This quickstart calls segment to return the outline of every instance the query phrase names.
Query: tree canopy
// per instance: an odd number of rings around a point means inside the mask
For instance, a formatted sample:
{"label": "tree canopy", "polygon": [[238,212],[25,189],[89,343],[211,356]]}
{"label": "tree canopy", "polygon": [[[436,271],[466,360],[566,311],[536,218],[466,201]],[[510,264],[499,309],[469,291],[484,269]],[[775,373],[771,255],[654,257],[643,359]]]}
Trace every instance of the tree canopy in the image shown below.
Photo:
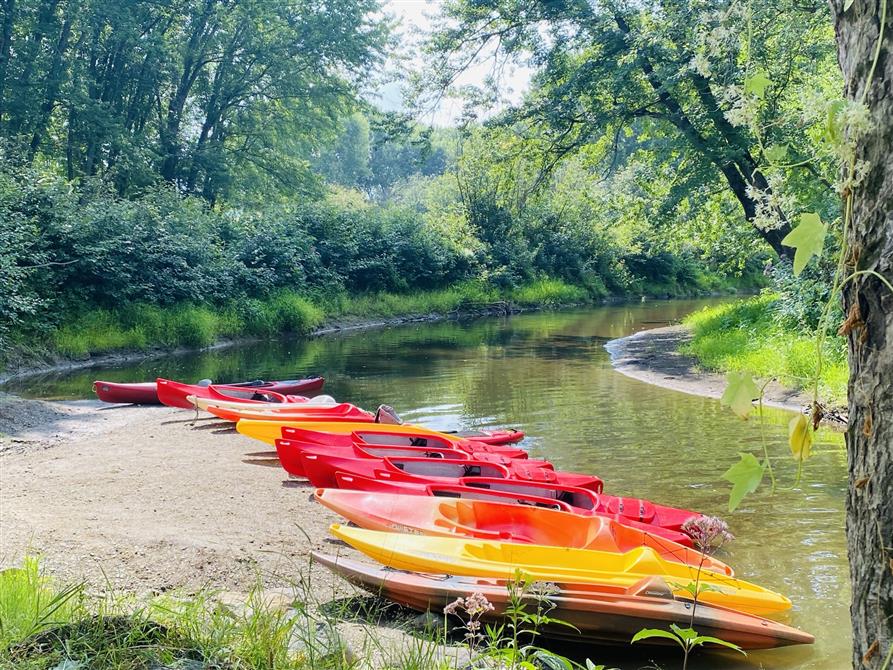
{"label": "tree canopy", "polygon": [[378,0],[350,0],[333,4],[301,0],[163,0],[155,3],[136,0],[5,0],[0,43],[0,137],[28,163],[38,160],[61,164],[68,179],[98,175],[114,183],[120,194],[135,193],[159,176],[185,193],[199,194],[209,201],[251,193],[303,193],[313,189],[317,182],[308,162],[311,154],[335,128],[337,119],[349,110],[358,88],[383,59],[388,41],[388,24],[375,19]]}
{"label": "tree canopy", "polygon": [[[609,173],[635,153],[641,159],[641,149],[651,154],[647,162],[672,175],[670,188],[664,195],[668,212],[699,186],[721,184],[735,198],[745,218],[778,255],[789,256],[790,249],[781,245],[799,205],[798,194],[814,199],[816,188],[803,186],[808,194],[787,192],[773,178],[771,164],[779,162],[780,147],[797,162],[811,153],[810,125],[791,120],[791,112],[801,107],[803,94],[812,90],[816,81],[833,84],[838,81],[827,5],[819,0],[770,5],[673,0],[648,5],[580,0],[553,0],[519,3],[509,0],[453,0],[445,5],[444,17],[431,47],[439,59],[429,77],[436,91],[446,87],[481,54],[523,59],[537,68],[532,91],[520,108],[506,115],[517,131],[539,145],[540,170],[552,171],[567,157],[597,147]],[[767,101],[760,109],[762,124],[770,129],[764,137],[753,137],[744,121],[749,96]],[[810,162],[802,170],[817,170]],[[822,169],[834,170],[830,161]]]}

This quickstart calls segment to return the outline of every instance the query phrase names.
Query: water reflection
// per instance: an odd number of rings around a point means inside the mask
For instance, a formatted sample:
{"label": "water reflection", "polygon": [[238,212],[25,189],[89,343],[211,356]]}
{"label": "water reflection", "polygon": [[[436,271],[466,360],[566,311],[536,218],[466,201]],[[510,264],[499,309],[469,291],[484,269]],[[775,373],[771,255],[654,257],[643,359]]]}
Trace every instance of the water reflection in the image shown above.
{"label": "water reflection", "polygon": [[[191,380],[207,377],[221,380],[286,378],[317,373],[327,377],[327,392],[369,408],[386,401],[406,418],[440,428],[514,426],[528,432],[526,444],[535,455],[551,459],[562,468],[590,471],[604,477],[611,492],[626,493],[721,515],[726,513],[728,486],[720,477],[739,451],[761,452],[759,424],[737,419],[715,401],[661,389],[615,374],[602,344],[609,339],[678,319],[705,301],[673,301],[465,322],[422,324],[301,341],[268,342],[144,362],[140,364],[32,379],[8,385],[5,390],[49,398],[89,397],[90,382],[97,376],[114,381],[169,377]],[[849,597],[844,535],[845,458],[840,435],[822,433],[800,487],[751,496],[729,520],[737,537],[728,555],[741,577],[787,593],[796,604],[790,621],[814,633],[819,641],[811,648],[752,653],[746,660],[724,655],[721,667],[834,670],[849,666],[848,605]],[[785,412],[767,411],[766,439],[782,486],[790,487],[795,471],[788,455]],[[588,650],[598,662],[628,670],[647,666],[652,657],[662,668],[677,668],[674,657],[625,648],[618,650]],[[716,668],[721,664],[712,656],[689,667]]]}

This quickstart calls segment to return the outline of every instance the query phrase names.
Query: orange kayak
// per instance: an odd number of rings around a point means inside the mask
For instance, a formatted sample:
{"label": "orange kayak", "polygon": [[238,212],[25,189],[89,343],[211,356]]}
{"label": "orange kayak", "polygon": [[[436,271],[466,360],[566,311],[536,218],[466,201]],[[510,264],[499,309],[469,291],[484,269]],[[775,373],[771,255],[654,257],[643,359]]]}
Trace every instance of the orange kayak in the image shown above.
{"label": "orange kayak", "polygon": [[[623,553],[640,546],[650,547],[666,560],[696,566],[701,563],[702,553],[639,528],[632,528],[606,516],[586,516],[558,510],[490,501],[415,496],[336,489],[316,489],[315,496],[319,502],[358,526],[371,530],[407,532],[450,537],[463,536],[472,538]],[[731,566],[707,556],[702,564],[705,569],[733,576]]]}
{"label": "orange kayak", "polygon": [[208,403],[204,410],[226,421],[237,422],[241,420],[280,421],[285,419],[295,421],[311,421],[315,422],[326,421],[371,421],[374,415],[351,404],[345,403],[340,403],[330,406],[305,405],[298,403],[286,403],[291,406],[287,416],[283,411],[273,410],[266,410],[258,411],[248,407],[244,409],[218,406]]}
{"label": "orange kayak", "polygon": [[[778,622],[715,605],[699,602],[692,619],[691,602],[676,598],[665,580],[658,577],[647,577],[626,588],[567,583],[553,584],[557,592],[548,596],[549,603],[554,606],[547,616],[563,624],[547,624],[540,631],[551,638],[562,638],[575,642],[628,644],[634,634],[645,628],[668,629],[672,623],[684,628],[693,627],[699,634],[719,638],[748,650],[767,649],[800,644],[812,644],[816,640],[810,634]],[[339,557],[313,552],[313,559],[348,581],[370,592],[419,611],[442,611],[445,606],[474,593],[480,593],[494,606],[494,610],[483,614],[484,621],[500,621],[509,606],[510,599],[505,580],[445,575],[426,575],[400,571]],[[641,644],[662,644],[661,639],[653,638]],[[535,610],[537,603],[528,595],[531,610]]]}

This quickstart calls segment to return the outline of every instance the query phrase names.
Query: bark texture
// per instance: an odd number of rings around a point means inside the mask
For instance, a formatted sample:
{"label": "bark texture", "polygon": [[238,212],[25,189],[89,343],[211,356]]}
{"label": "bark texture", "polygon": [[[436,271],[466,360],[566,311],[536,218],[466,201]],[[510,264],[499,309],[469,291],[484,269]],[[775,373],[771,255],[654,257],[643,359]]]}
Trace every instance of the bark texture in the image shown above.
{"label": "bark texture", "polygon": [[[848,317],[843,328],[849,338],[849,427],[846,437],[848,456],[847,538],[853,593],[851,612],[854,637],[853,668],[878,669],[889,666],[893,645],[893,436],[893,293],[876,276],[862,275],[847,283],[844,290],[844,306]],[[893,0],[856,0],[845,10],[843,0],[832,0],[840,61],[844,76],[846,97],[859,101],[863,99],[870,110],[873,127],[859,142],[857,157],[867,162],[871,169],[854,190],[852,222],[848,232],[848,270],[872,270],[893,283],[893,5]],[[884,1],[887,5],[883,37],[873,76],[871,72],[877,47]]]}

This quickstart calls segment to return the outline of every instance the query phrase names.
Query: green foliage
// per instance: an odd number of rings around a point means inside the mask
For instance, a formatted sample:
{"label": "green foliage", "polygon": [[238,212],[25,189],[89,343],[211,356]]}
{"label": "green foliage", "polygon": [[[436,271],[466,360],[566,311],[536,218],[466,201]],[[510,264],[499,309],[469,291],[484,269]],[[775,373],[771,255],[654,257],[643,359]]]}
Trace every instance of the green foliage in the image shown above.
{"label": "green foliage", "polygon": [[[694,355],[705,368],[726,372],[735,371],[766,379],[775,377],[782,383],[795,388],[808,387],[814,379],[818,355],[815,339],[810,331],[792,323],[780,310],[786,307],[774,293],[759,297],[703,310],[688,317],[684,322],[692,328],[694,336],[691,342],[683,348],[685,352]],[[848,372],[844,339],[830,336],[823,343],[824,362],[819,383],[824,395],[833,402],[845,401]]]}
{"label": "green foliage", "polygon": [[325,648],[317,641],[318,626],[332,626],[331,622],[313,618],[298,597],[309,596],[295,587],[293,607],[283,607],[281,600],[269,597],[258,583],[247,595],[244,602],[225,604],[216,593],[205,590],[186,596],[170,593],[147,602],[110,594],[100,597],[88,597],[80,585],[60,588],[40,573],[38,559],[26,556],[22,568],[9,568],[0,574],[0,668],[45,670],[65,664],[86,665],[97,670],[118,670],[122,668],[177,667],[186,660],[210,667],[240,668],[246,670],[301,670],[348,667],[342,650],[333,647]]}
{"label": "green foliage", "polygon": [[721,404],[730,408],[740,417],[746,419],[752,410],[754,400],[760,396],[760,390],[756,385],[750,375],[740,372],[730,372],[727,376],[727,384],[721,399]]}
{"label": "green foliage", "polygon": [[463,199],[440,177],[429,178],[412,201],[404,198],[386,206],[369,204],[354,191],[337,190],[324,200],[299,206],[273,204],[257,210],[210,208],[199,199],[181,196],[166,186],[147,189],[140,197],[122,198],[97,180],[82,180],[78,187],[40,171],[8,162],[0,166],[0,203],[4,216],[0,229],[9,243],[0,252],[0,270],[8,280],[0,338],[0,352],[13,346],[38,350],[43,342],[62,355],[76,357],[116,350],[208,345],[219,338],[246,335],[269,337],[281,332],[305,333],[319,325],[324,317],[444,313],[509,299],[522,306],[580,303],[612,293],[680,294],[714,289],[724,283],[716,275],[696,266],[692,256],[678,256],[645,244],[636,252],[623,252],[617,239],[590,219],[592,209],[569,206],[563,195],[537,200],[518,212],[488,200],[468,205],[476,212],[473,227]]}
{"label": "green foliage", "polygon": [[759,486],[766,470],[768,461],[762,463],[752,454],[743,452],[739,454],[740,458],[739,462],[733,465],[723,474],[723,478],[733,484],[730,495],[728,508],[730,513],[735,510],[746,495],[756,490]]}
{"label": "green foliage", "polygon": [[58,588],[52,580],[41,573],[38,557],[29,556],[24,559],[21,567],[11,567],[0,571],[0,659],[10,645],[49,627],[70,621],[81,609],[83,597],[82,588],[78,585],[65,588]]}
{"label": "green foliage", "polygon": [[646,639],[659,638],[673,641],[684,650],[690,650],[695,647],[707,644],[723,647],[734,650],[746,655],[746,652],[737,645],[711,636],[699,635],[693,628],[682,628],[675,624],[671,624],[670,630],[654,629],[644,629],[640,631],[632,638],[631,643]]}
{"label": "green foliage", "polygon": [[584,303],[600,295],[596,292],[593,296],[583,287],[567,284],[560,280],[548,278],[541,278],[512,291],[510,294],[512,302],[516,303],[521,306],[555,306]]}
{"label": "green foliage", "polygon": [[309,157],[335,129],[337,120],[354,102],[355,93],[384,57],[390,26],[377,15],[377,0],[352,0],[339,3],[337,10],[308,0],[224,3],[189,0],[173,5],[114,0],[90,0],[75,4],[22,0],[11,4],[5,18],[0,76],[0,138],[7,140],[29,165],[42,162],[70,178],[99,176],[121,194],[134,195],[161,179],[211,202],[224,198],[256,203],[268,198],[318,193],[318,178],[311,172]]}
{"label": "green foliage", "polygon": [[793,265],[794,276],[799,276],[813,255],[820,257],[821,255],[827,230],[827,225],[823,224],[819,215],[815,213],[800,214],[800,223],[782,240],[782,244],[796,249]]}
{"label": "green foliage", "polygon": [[[841,85],[827,7],[821,3],[770,5],[735,3],[721,8],[689,2],[621,7],[580,2],[526,3],[493,0],[483,12],[474,0],[461,0],[448,4],[430,47],[435,64],[427,75],[431,90],[440,93],[478,54],[495,52],[497,59],[534,53],[537,70],[533,89],[519,108],[511,110],[489,126],[501,125],[518,138],[495,152],[505,170],[513,170],[517,178],[500,192],[525,199],[537,185],[549,185],[548,174],[560,173],[569,164],[583,162],[613,195],[604,199],[627,205],[614,219],[646,218],[650,228],[685,227],[705,247],[703,219],[721,207],[723,226],[738,228],[742,218],[750,224],[749,239],[762,238],[779,256],[791,253],[781,243],[796,212],[818,208],[832,215],[840,209],[834,189],[830,187],[836,167],[824,151],[807,172],[802,158],[815,155],[815,137],[825,123],[813,109],[814,90],[832,91]],[[762,163],[763,147],[771,147],[774,161],[787,156],[798,166],[790,179],[779,180],[780,171]],[[768,131],[755,133],[752,119]]]}

